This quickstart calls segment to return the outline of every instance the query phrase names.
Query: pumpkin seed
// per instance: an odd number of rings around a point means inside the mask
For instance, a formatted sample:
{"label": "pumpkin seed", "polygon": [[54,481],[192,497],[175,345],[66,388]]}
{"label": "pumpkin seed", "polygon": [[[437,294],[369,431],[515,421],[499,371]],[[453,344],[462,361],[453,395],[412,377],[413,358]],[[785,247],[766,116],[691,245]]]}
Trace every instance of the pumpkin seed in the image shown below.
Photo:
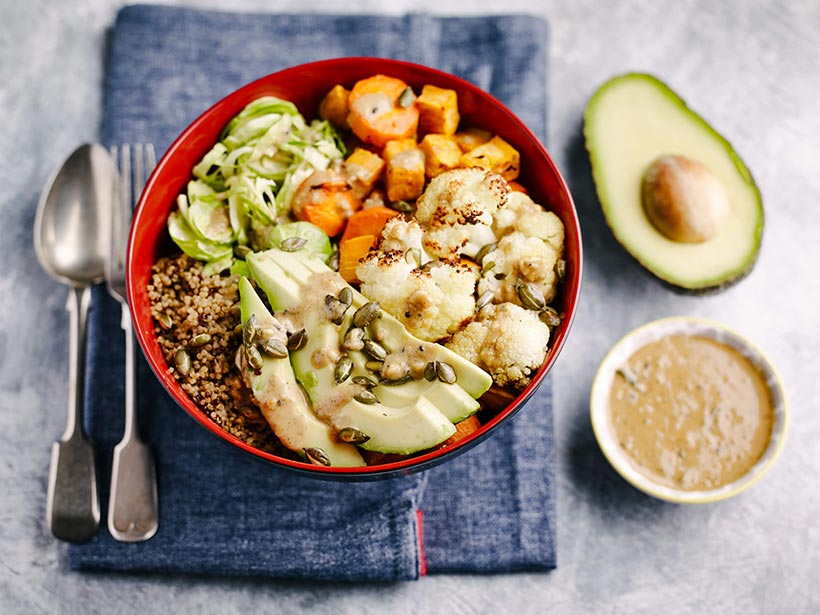
{"label": "pumpkin seed", "polygon": [[353,427],[344,427],[338,433],[339,439],[343,442],[351,444],[361,444],[368,441],[371,438],[367,434]]}
{"label": "pumpkin seed", "polygon": [[408,108],[412,105],[416,98],[415,94],[410,86],[407,86],[402,92],[399,96],[397,101],[400,107],[404,108]]}
{"label": "pumpkin seed", "polygon": [[177,369],[182,375],[187,375],[191,368],[191,357],[182,347],[176,350],[174,357],[174,361]]}
{"label": "pumpkin seed", "polygon": [[376,318],[380,317],[380,306],[378,302],[370,301],[360,307],[354,314],[352,322],[355,327],[364,328],[371,324]]}
{"label": "pumpkin seed", "polygon": [[173,326],[173,320],[169,314],[165,313],[161,313],[157,319],[160,326],[163,330],[170,330]]}
{"label": "pumpkin seed", "polygon": [[193,337],[190,341],[189,345],[194,348],[200,347],[206,344],[211,341],[211,335],[208,333],[202,333]]}
{"label": "pumpkin seed", "polygon": [[308,340],[308,336],[305,329],[300,330],[295,332],[288,337],[286,346],[288,350],[293,351],[297,351],[304,347]]}
{"label": "pumpkin seed", "polygon": [[369,370],[380,374],[384,363],[380,361],[370,360],[365,363],[365,368]]}
{"label": "pumpkin seed", "polygon": [[353,290],[348,286],[344,286],[340,291],[338,297],[341,302],[346,305],[349,306],[353,303]]}
{"label": "pumpkin seed", "polygon": [[328,266],[334,271],[338,271],[340,259],[340,254],[338,250],[334,250],[328,262]]}
{"label": "pumpkin seed", "polygon": [[437,377],[437,361],[431,361],[426,364],[424,371],[424,378],[428,381],[433,382]]}
{"label": "pumpkin seed", "polygon": [[562,259],[558,259],[555,265],[554,270],[559,280],[563,281],[565,278],[567,273],[567,269],[568,265],[566,260]]}
{"label": "pumpkin seed", "polygon": [[354,399],[362,403],[370,405],[372,404],[379,403],[378,399],[369,389],[365,389],[360,392],[354,396]]}
{"label": "pumpkin seed", "polygon": [[488,261],[487,263],[483,263],[482,266],[482,274],[485,274],[495,268],[496,264],[494,261]]}
{"label": "pumpkin seed", "polygon": [[377,386],[377,382],[365,376],[355,376],[351,379],[353,383],[364,387],[367,389],[371,389]]}
{"label": "pumpkin seed", "polygon": [[247,320],[243,326],[243,344],[246,346],[252,346],[261,327],[257,318],[253,313]]}
{"label": "pumpkin seed", "polygon": [[404,384],[413,380],[413,378],[411,374],[408,373],[403,376],[396,378],[381,378],[379,381],[380,384],[388,386],[395,386],[399,385]]}
{"label": "pumpkin seed", "polygon": [[334,380],[336,384],[340,384],[346,380],[351,374],[353,366],[352,360],[347,355],[343,355],[336,364],[334,371]]}
{"label": "pumpkin seed", "polygon": [[390,202],[389,207],[401,213],[412,213],[416,207],[412,203],[402,200]]}
{"label": "pumpkin seed", "polygon": [[561,323],[561,318],[557,311],[553,307],[547,306],[540,312],[539,317],[545,324],[552,328],[559,326]]}
{"label": "pumpkin seed", "polygon": [[284,251],[290,252],[294,252],[299,250],[303,248],[307,243],[307,239],[301,237],[297,237],[289,237],[281,241],[279,248]]}
{"label": "pumpkin seed", "polygon": [[328,317],[330,321],[337,325],[341,324],[344,319],[344,316],[349,306],[341,301],[333,295],[327,294],[325,298],[325,303],[328,313]]}
{"label": "pumpkin seed", "polygon": [[288,356],[288,349],[285,343],[280,338],[269,338],[260,343],[260,349],[269,356],[275,358],[284,358]]}
{"label": "pumpkin seed", "polygon": [[421,250],[417,248],[410,248],[405,254],[405,260],[407,263],[415,265],[418,268],[421,264]]}
{"label": "pumpkin seed", "polygon": [[476,311],[480,311],[484,307],[490,303],[494,297],[493,291],[487,290],[480,296],[476,302]]}
{"label": "pumpkin seed", "polygon": [[532,310],[539,311],[543,310],[546,306],[546,301],[543,294],[538,287],[530,283],[517,285],[516,289],[519,297],[524,307]]}
{"label": "pumpkin seed", "polygon": [[236,244],[233,249],[234,256],[238,258],[244,260],[252,251],[247,245]]}
{"label": "pumpkin seed", "polygon": [[363,343],[363,348],[364,352],[377,361],[384,361],[387,355],[387,350],[379,343],[373,340],[366,339]]}
{"label": "pumpkin seed", "polygon": [[453,366],[445,362],[437,362],[436,369],[436,374],[439,380],[447,384],[452,384],[456,382],[457,378]]}
{"label": "pumpkin seed", "polygon": [[343,347],[349,350],[360,350],[364,347],[365,333],[364,329],[357,327],[351,327],[345,334],[343,341]]}
{"label": "pumpkin seed", "polygon": [[482,246],[476,254],[475,259],[475,263],[481,264],[485,256],[496,249],[498,243],[490,243]]}
{"label": "pumpkin seed", "polygon": [[248,364],[255,370],[261,370],[264,362],[260,352],[255,346],[250,346],[245,349],[245,354]]}
{"label": "pumpkin seed", "polygon": [[308,448],[304,448],[303,451],[308,461],[314,465],[324,466],[327,467],[331,465],[330,457],[320,448],[316,447],[310,447]]}

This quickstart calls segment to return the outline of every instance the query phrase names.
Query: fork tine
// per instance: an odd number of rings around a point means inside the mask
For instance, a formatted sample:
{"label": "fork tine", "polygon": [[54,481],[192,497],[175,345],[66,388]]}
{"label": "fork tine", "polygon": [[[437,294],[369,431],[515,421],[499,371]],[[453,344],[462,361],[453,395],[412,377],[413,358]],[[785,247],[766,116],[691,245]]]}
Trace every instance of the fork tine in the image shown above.
{"label": "fork tine", "polygon": [[144,164],[143,147],[142,143],[138,143],[133,146],[134,160],[133,191],[131,202],[131,210],[133,210],[134,205],[138,202],[145,182],[144,175]]}
{"label": "fork tine", "polygon": [[156,156],[154,147],[152,143],[145,144],[146,154],[146,175],[150,176],[156,166]]}
{"label": "fork tine", "polygon": [[125,143],[111,146],[110,153],[118,168],[118,181],[111,218],[110,231],[110,247],[106,279],[109,291],[118,296],[125,296],[125,268],[127,239],[134,209],[146,184],[147,178],[156,167],[156,155],[153,145],[149,143],[144,144],[140,143],[132,144]]}
{"label": "fork tine", "polygon": [[133,209],[139,201],[148,178],[156,166],[156,156],[154,148],[151,143],[138,143],[133,146],[133,163],[134,167],[133,178],[133,193],[131,203]]}
{"label": "fork tine", "polygon": [[122,185],[123,203],[128,204],[130,203],[132,198],[131,177],[131,146],[127,144],[123,144],[121,148],[120,169],[120,173],[122,181]]}

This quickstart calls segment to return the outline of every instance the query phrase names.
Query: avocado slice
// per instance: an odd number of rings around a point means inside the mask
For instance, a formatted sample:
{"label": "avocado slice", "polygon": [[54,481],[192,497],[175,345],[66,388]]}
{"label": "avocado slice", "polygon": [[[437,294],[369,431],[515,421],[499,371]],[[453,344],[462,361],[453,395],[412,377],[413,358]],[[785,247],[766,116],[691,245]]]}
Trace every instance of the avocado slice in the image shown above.
{"label": "avocado slice", "polygon": [[[764,217],[761,195],[750,171],[730,144],[663,82],[648,74],[630,73],[613,78],[598,88],[589,101],[585,110],[583,130],[597,192],[606,220],[617,240],[643,267],[676,290],[695,293],[713,292],[727,287],[751,271],[757,258],[763,233]],[[728,199],[728,215],[711,237],[688,241],[672,239],[650,220],[651,209],[645,196],[647,169],[664,156],[685,158],[705,168],[722,186]]]}
{"label": "avocado slice", "polygon": [[[242,363],[243,378],[251,390],[265,418],[284,446],[303,455],[305,449],[317,448],[323,451],[333,466],[364,466],[364,461],[355,446],[340,442],[331,436],[331,428],[314,414],[303,391],[297,381],[288,358],[273,358],[262,353],[262,368],[254,371],[244,358]],[[255,316],[261,328],[268,327],[276,328],[276,322],[247,278],[241,277],[239,283],[241,316],[243,327],[251,316]]]}
{"label": "avocado slice", "polygon": [[[346,350],[352,364],[350,377],[342,383],[335,383],[335,361],[325,363],[316,359],[329,351],[330,355],[342,348],[342,341],[356,310],[367,302],[366,298],[354,290],[319,259],[303,251],[289,252],[274,249],[248,255],[248,264],[252,274],[271,302],[285,313],[300,312],[301,321],[308,334],[305,346],[290,353],[295,375],[306,391],[317,414],[340,430],[349,426],[368,435],[370,439],[359,444],[363,449],[387,453],[407,454],[434,447],[450,437],[455,431],[453,424],[476,412],[480,406],[476,398],[489,388],[492,379],[484,371],[442,346],[419,340],[413,336],[396,320],[384,312],[369,329],[380,327],[384,346],[395,353],[418,347],[426,359],[449,362],[456,374],[456,383],[418,379],[398,384],[379,384],[371,391],[378,401],[367,405],[355,397],[363,388],[352,381],[355,376],[376,377],[365,367],[369,358],[362,351]],[[325,289],[309,299],[299,290],[316,284],[319,279],[329,294],[335,295],[343,288],[350,289],[352,303],[340,325],[333,324],[326,316],[323,303]],[[324,280],[313,276],[331,276]]]}
{"label": "avocado slice", "polygon": [[435,447],[445,441],[455,433],[455,427],[439,410],[434,404],[423,396],[418,396],[413,401],[412,405],[402,408],[393,407],[382,404],[364,404],[354,399],[344,405],[334,419],[335,424],[356,429],[368,435],[370,439],[359,445],[366,450],[383,453],[408,454]]}

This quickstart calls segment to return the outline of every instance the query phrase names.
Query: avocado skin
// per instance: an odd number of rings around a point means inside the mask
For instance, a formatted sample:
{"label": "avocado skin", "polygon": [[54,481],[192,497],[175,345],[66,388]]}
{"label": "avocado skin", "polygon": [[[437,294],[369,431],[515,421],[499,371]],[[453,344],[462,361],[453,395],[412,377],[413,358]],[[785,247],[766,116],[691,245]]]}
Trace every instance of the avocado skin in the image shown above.
{"label": "avocado skin", "polygon": [[[765,213],[759,188],[751,172],[729,141],[688,105],[684,99],[657,77],[648,73],[628,72],[611,78],[598,87],[589,99],[584,113],[582,130],[586,149],[591,165],[593,179],[599,201],[602,207],[607,225],[619,244],[639,266],[645,272],[667,289],[684,296],[708,296],[718,294],[732,287],[744,279],[752,272],[759,256],[762,243],[765,224]],[[600,165],[596,160],[592,135],[589,128],[598,103],[610,88],[630,79],[641,80],[650,83],[679,107],[682,114],[687,114],[698,122],[704,130],[722,146],[732,161],[738,173],[754,192],[759,224],[755,227],[754,247],[750,257],[736,273],[718,281],[695,286],[685,286],[668,279],[654,269],[651,264],[641,259],[619,235],[607,210],[600,173],[596,172]],[[647,166],[652,160],[647,160]]]}

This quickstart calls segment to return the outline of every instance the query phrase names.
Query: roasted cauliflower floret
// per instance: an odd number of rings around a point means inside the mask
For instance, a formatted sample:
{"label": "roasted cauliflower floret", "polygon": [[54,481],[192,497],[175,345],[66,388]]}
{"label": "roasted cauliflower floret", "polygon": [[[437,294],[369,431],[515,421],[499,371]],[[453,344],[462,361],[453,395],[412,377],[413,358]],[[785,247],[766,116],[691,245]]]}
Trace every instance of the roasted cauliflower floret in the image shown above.
{"label": "roasted cauliflower floret", "polygon": [[481,169],[473,168],[447,171],[433,178],[424,192],[417,201],[416,217],[424,231],[423,243],[428,252],[440,258],[451,258],[461,254],[473,257],[483,245],[496,241],[492,227],[494,214],[506,204],[510,191],[508,184],[501,176]]}
{"label": "roasted cauliflower floret", "polygon": [[521,389],[528,384],[533,374],[544,363],[550,339],[550,328],[541,321],[536,313],[511,303],[489,304],[480,310],[475,320],[453,335],[447,346],[466,359],[485,369],[499,386],[511,385]]}
{"label": "roasted cauliflower floret", "polygon": [[387,221],[382,231],[378,248],[382,251],[401,251],[409,262],[418,266],[432,260],[423,247],[423,231],[415,219],[407,220],[400,216],[396,216]]}
{"label": "roasted cauliflower floret", "polygon": [[506,206],[496,212],[494,216],[493,229],[498,238],[515,231],[519,231],[528,237],[541,238],[552,246],[560,257],[563,253],[564,235],[564,228],[560,218],[553,213],[545,210],[527,195],[521,192],[512,192],[509,197]]}
{"label": "roasted cauliflower floret", "polygon": [[380,250],[371,252],[357,265],[356,273],[361,282],[361,292],[370,299],[379,302],[382,308],[402,322],[413,335],[428,341],[436,341],[451,334],[473,315],[475,308],[474,292],[477,276],[472,268],[454,261],[438,261],[428,268],[419,268],[399,250]]}
{"label": "roasted cauliflower floret", "polygon": [[490,291],[493,295],[493,303],[511,302],[528,308],[535,309],[533,305],[526,305],[521,299],[518,286],[526,284],[531,285],[541,293],[545,302],[549,303],[554,297],[557,289],[557,277],[555,273],[555,267],[559,254],[552,245],[538,237],[529,237],[520,231],[515,231],[501,238],[495,249],[483,256],[481,263],[483,274],[478,284],[478,296]]}

